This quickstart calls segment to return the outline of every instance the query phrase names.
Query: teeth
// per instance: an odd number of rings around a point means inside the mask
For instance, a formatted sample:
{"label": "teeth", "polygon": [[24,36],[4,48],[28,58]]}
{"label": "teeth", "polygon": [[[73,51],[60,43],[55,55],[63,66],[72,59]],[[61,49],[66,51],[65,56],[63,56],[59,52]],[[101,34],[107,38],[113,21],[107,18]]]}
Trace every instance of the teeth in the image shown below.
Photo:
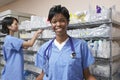
{"label": "teeth", "polygon": [[60,28],[58,29],[55,30],[57,31],[61,31],[63,29]]}

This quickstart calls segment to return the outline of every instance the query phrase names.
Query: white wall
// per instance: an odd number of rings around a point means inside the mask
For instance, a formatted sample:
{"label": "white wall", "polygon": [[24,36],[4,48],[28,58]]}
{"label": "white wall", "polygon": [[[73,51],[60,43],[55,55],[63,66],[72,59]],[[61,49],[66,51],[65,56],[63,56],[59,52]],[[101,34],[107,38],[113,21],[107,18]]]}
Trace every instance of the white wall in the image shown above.
{"label": "white wall", "polygon": [[79,11],[88,10],[89,8],[89,2],[93,10],[94,9],[95,9],[96,4],[97,5],[101,5],[104,6],[108,8],[112,6],[112,5],[116,5],[116,8],[119,12],[120,10],[120,0],[18,0],[14,2],[1,7],[0,6],[0,11],[3,11],[9,9],[21,12],[36,14],[36,15],[43,16],[47,17],[48,12],[50,8],[54,5],[59,4],[63,5],[68,8],[71,13],[73,13],[79,10]]}

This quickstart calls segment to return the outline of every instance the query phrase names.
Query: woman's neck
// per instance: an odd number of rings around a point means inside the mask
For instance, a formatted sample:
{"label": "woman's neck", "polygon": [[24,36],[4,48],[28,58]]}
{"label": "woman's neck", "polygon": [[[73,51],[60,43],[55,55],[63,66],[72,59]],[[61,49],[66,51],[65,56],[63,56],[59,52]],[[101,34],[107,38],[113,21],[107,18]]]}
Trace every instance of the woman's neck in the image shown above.
{"label": "woman's neck", "polygon": [[57,43],[58,41],[60,44],[65,41],[68,37],[68,35],[66,34],[63,36],[56,36]]}
{"label": "woman's neck", "polygon": [[15,32],[11,31],[10,30],[9,35],[13,36],[15,34],[13,33]]}

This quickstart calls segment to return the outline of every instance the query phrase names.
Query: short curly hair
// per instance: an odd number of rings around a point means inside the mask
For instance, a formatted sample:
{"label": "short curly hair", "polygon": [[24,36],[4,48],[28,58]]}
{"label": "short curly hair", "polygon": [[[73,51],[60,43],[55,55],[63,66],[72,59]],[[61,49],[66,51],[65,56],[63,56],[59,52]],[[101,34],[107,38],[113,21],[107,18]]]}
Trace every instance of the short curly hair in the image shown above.
{"label": "short curly hair", "polygon": [[51,23],[52,18],[57,14],[61,13],[67,20],[69,23],[69,19],[70,17],[69,12],[67,8],[63,6],[60,5],[56,5],[54,6],[49,10],[48,19]]}

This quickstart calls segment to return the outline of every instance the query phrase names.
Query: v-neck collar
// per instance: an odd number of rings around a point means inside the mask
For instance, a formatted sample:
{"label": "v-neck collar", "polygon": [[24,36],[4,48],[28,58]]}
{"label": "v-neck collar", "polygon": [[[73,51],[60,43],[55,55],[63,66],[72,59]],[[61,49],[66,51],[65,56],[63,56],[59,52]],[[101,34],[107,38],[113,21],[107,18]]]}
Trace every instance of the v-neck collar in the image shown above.
{"label": "v-neck collar", "polygon": [[60,44],[59,42],[58,44],[58,42],[55,38],[54,42],[55,46],[61,51],[61,49],[62,49],[69,39],[68,37],[65,41]]}

